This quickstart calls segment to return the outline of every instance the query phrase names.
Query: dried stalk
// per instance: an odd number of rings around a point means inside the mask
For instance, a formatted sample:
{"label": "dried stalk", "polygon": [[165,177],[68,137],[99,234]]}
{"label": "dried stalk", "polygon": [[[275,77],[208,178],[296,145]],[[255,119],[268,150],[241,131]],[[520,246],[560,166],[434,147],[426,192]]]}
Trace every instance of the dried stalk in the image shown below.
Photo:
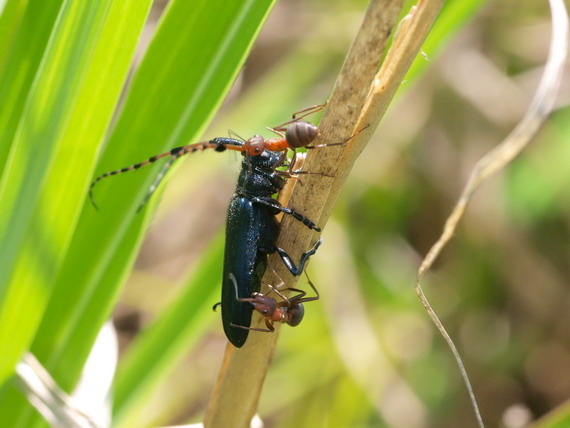
{"label": "dried stalk", "polygon": [[[321,133],[315,144],[323,144],[342,141],[358,133],[345,147],[334,147],[310,151],[307,157],[305,170],[324,173],[335,178],[312,175],[302,177],[302,186],[296,186],[288,205],[312,219],[318,219],[317,224],[322,228],[326,223],[342,187],[356,159],[372,135],[412,62],[417,55],[441,7],[443,0],[420,0],[409,16],[401,25],[392,48],[379,73],[378,67],[402,7],[402,0],[372,0],[367,11],[360,29],[352,45],[336,83],[319,128]],[[229,344],[216,387],[205,420],[205,427],[248,427],[255,412],[268,366],[277,340],[277,334],[251,334],[245,346],[237,351]],[[289,216],[283,218],[278,245],[292,252],[294,259],[317,238],[314,233]],[[286,279],[292,276],[282,268],[278,258],[270,257],[270,262],[281,278]],[[266,274],[264,280],[273,284],[275,280]],[[288,287],[294,286],[294,279],[286,281]],[[262,321],[254,316],[253,326]]]}
{"label": "dried stalk", "polygon": [[469,202],[476,191],[485,180],[505,167],[517,157],[532,140],[551,113],[560,84],[568,52],[568,18],[563,0],[550,0],[553,28],[549,57],[540,83],[534,98],[527,112],[521,121],[505,139],[502,143],[486,155],[476,164],[466,185],[459,199],[445,224],[443,232],[438,240],[432,247],[422,262],[418,272],[416,291],[426,310],[451,349],[467,388],[476,416],[479,427],[485,427],[465,368],[458,351],[449,335],[428,301],[421,287],[421,281],[451,238],[466,209]]}

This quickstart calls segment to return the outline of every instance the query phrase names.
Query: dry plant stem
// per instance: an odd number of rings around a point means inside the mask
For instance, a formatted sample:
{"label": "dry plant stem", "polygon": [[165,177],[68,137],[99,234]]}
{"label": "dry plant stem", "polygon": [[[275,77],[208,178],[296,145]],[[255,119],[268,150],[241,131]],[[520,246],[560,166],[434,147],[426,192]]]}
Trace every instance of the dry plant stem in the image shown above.
{"label": "dry plant stem", "polygon": [[[275,323],[275,333],[251,332],[244,348],[238,349],[228,342],[216,384],[204,423],[205,427],[248,427],[256,409],[259,396],[279,331],[280,323]],[[289,179],[280,194],[279,200],[282,204],[286,205],[295,187],[300,184],[297,180]],[[259,313],[254,312],[252,327],[265,327],[263,318]],[[296,168],[302,168],[305,159],[305,155],[297,155]],[[276,284],[280,282],[271,278],[269,284]],[[263,293],[267,291],[268,287],[264,286]]]}
{"label": "dry plant stem", "polygon": [[[301,176],[303,186],[297,185],[288,205],[312,220],[318,219],[317,223],[322,229],[330,215],[333,206],[355,160],[368,141],[419,50],[441,7],[443,0],[420,0],[413,13],[400,27],[394,45],[399,51],[388,56],[396,64],[388,65],[386,61],[377,75],[378,66],[402,8],[402,0],[372,0],[367,11],[360,29],[352,45],[336,83],[319,128],[320,134],[314,145],[343,141],[362,130],[346,147],[332,147],[309,151],[304,170],[323,173],[335,178],[316,175]],[[252,333],[243,348],[236,350],[229,345],[222,369],[206,416],[205,427],[248,427],[256,409],[262,385],[275,344],[277,334]],[[282,223],[278,246],[287,249],[295,260],[317,238],[314,233],[289,216],[285,216]],[[269,261],[289,287],[295,286],[291,276],[282,265],[278,256],[272,256]],[[265,275],[265,282],[274,282]]]}
{"label": "dry plant stem", "polygon": [[425,308],[450,347],[466,383],[477,415],[479,426],[483,427],[483,421],[476,405],[474,396],[464,367],[456,347],[429,303],[421,288],[420,282],[452,236],[458,223],[462,217],[471,198],[483,181],[506,166],[530,143],[552,110],[562,77],[568,51],[568,19],[563,0],[550,0],[553,28],[548,61],[535,96],[525,116],[503,142],[480,160],[475,167],[456,205],[447,220],[442,234],[439,239],[432,247],[424,259],[419,269],[416,290]]}
{"label": "dry plant stem", "polygon": [[34,356],[30,353],[26,353],[16,367],[16,379],[18,388],[22,391],[29,401],[51,426],[81,428],[102,428],[102,426],[93,421],[90,417],[81,411],[75,404],[72,398],[68,395],[57,385],[55,381]]}
{"label": "dry plant stem", "polygon": [[457,224],[461,218],[470,199],[483,181],[506,166],[530,143],[551,112],[562,77],[564,65],[566,61],[568,48],[568,19],[563,0],[550,0],[552,14],[553,30],[548,60],[536,94],[525,116],[501,144],[484,156],[475,166],[457,204],[448,219],[441,237],[431,249],[423,261],[418,274],[420,280],[433,263],[445,245],[451,237]]}

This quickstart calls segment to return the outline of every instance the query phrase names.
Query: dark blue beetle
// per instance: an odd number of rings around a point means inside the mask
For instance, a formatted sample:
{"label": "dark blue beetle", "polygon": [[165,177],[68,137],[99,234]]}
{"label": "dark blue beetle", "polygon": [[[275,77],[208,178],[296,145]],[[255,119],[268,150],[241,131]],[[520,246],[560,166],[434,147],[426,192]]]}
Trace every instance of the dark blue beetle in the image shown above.
{"label": "dark blue beetle", "polygon": [[[281,212],[291,215],[309,228],[321,232],[314,223],[291,209],[283,206],[271,196],[282,189],[290,172],[276,170],[285,163],[287,149],[300,147],[315,148],[308,145],[314,140],[318,132],[315,126],[307,122],[298,121],[294,114],[294,119],[273,129],[282,137],[267,140],[257,135],[245,141],[232,138],[215,138],[211,140],[179,147],[152,157],[145,161],[117,170],[108,172],[99,176],[90,184],[89,195],[93,204],[97,208],[93,196],[93,188],[103,178],[131,171],[153,163],[162,158],[170,158],[161,170],[139,208],[143,207],[159,184],[170,165],[178,158],[186,154],[211,149],[221,152],[227,150],[241,151],[244,157],[235,195],[231,200],[228,212],[222,286],[222,316],[224,331],[231,343],[238,347],[242,347],[247,338],[253,310],[251,303],[241,300],[250,298],[260,290],[261,279],[267,266],[267,255],[277,252],[291,273],[296,276],[301,274],[309,257],[316,252],[321,243],[320,239],[316,242],[311,250],[301,255],[298,268],[284,250],[276,246],[279,227],[275,215]],[[281,131],[285,130],[285,125],[289,125],[286,137]],[[306,110],[313,111],[314,107]]]}
{"label": "dark blue beetle", "polygon": [[296,276],[302,274],[306,262],[321,244],[321,240],[317,241],[311,250],[302,255],[298,267],[283,249],[276,246],[279,227],[275,215],[281,212],[292,216],[313,230],[321,231],[314,223],[288,208],[284,207],[271,196],[276,193],[285,185],[285,178],[275,169],[284,163],[284,155],[280,152],[265,151],[257,156],[244,156],[235,194],[230,203],[228,211],[222,287],[222,316],[224,331],[231,343],[238,347],[243,346],[250,332],[242,327],[249,327],[254,307],[248,302],[239,300],[249,298],[260,290],[261,279],[267,266],[267,255],[277,252],[291,273]]}

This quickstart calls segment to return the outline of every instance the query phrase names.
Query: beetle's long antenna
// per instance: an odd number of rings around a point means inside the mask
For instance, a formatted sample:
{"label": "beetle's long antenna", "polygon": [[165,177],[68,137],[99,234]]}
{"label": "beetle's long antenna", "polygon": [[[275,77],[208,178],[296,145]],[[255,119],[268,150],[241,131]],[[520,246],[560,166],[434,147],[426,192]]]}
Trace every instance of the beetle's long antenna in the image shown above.
{"label": "beetle's long antenna", "polygon": [[93,196],[93,189],[98,182],[107,177],[138,169],[142,167],[153,163],[162,158],[172,157],[163,168],[145,198],[142,204],[139,206],[138,211],[144,206],[162,179],[167,170],[176,159],[186,154],[209,149],[213,149],[217,151],[233,150],[242,151],[243,146],[243,142],[239,140],[228,138],[215,138],[208,141],[191,144],[171,149],[171,150],[154,156],[142,162],[120,169],[104,173],[96,178],[90,185],[89,194],[91,202],[96,209],[98,208]]}

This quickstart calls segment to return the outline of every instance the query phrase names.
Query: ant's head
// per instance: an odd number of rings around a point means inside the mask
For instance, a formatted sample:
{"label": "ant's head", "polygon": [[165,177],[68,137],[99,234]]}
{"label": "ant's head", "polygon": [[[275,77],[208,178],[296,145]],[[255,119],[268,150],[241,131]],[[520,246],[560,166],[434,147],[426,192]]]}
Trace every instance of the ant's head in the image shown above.
{"label": "ant's head", "polygon": [[271,317],[277,308],[277,302],[272,298],[266,296],[260,293],[255,292],[252,297],[249,301],[253,305],[254,309],[260,313],[265,317]]}
{"label": "ant's head", "polygon": [[265,139],[259,135],[255,135],[249,139],[245,141],[243,148],[245,153],[249,156],[258,156],[264,152],[265,148]]}

